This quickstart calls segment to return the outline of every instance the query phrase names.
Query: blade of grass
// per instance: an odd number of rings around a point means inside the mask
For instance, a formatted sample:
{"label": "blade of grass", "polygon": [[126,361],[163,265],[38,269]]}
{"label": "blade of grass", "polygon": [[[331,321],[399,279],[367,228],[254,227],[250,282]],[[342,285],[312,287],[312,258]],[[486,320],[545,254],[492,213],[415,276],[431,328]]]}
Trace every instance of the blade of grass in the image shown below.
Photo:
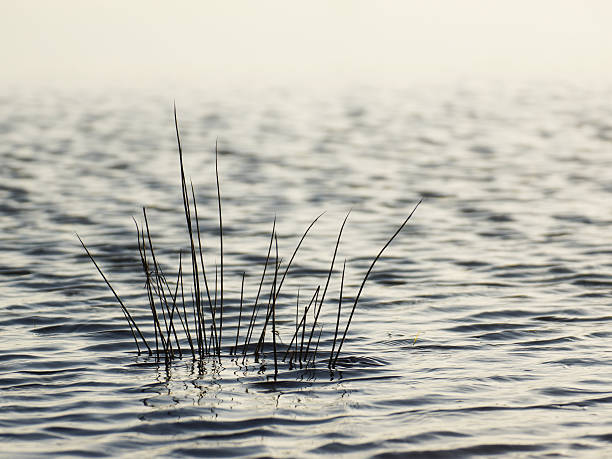
{"label": "blade of grass", "polygon": [[241,325],[241,321],[243,306],[243,296],[244,288],[245,272],[243,272],[241,284],[240,300],[239,315],[236,336],[235,344],[233,353],[236,355],[238,347],[240,329]]}
{"label": "blade of grass", "polygon": [[[263,350],[265,343],[265,338],[269,321],[271,317],[272,311],[271,307],[276,288],[276,286],[273,282],[270,286],[270,292],[268,296],[268,300],[266,308],[266,319],[264,322],[261,333],[254,351],[254,358],[256,363],[259,359],[259,354],[262,353],[263,355]],[[275,264],[275,275],[277,276],[278,265]]]}
{"label": "blade of grass", "polygon": [[272,322],[273,330],[272,334],[273,338],[273,351],[274,357],[275,379],[277,378],[278,372],[277,352],[276,335],[276,289],[278,273],[279,264],[278,253],[278,240],[275,234],[276,257],[275,266],[275,271],[273,283],[273,296],[272,309]]}
{"label": "blade of grass", "polygon": [[325,212],[323,212],[316,217],[310,224],[306,230],[303,234],[294,251],[285,270],[280,282],[276,293],[276,297],[278,297],[281,288],[283,284],[289,270],[300,248],[302,243],[306,237],[310,230]]}
{"label": "blade of grass", "polygon": [[[277,289],[275,293],[274,302],[277,299],[281,288],[293,261],[298,252],[300,248],[302,243],[310,230],[318,220],[324,213],[323,212],[313,220],[306,230],[303,234],[296,247],[285,270]],[[264,324],[260,338],[258,342],[258,348],[263,346],[266,329],[268,324],[270,320],[272,311],[270,307],[271,301],[269,301],[268,306],[267,312]]]}
{"label": "blade of grass", "polygon": [[306,357],[309,351],[314,332],[322,307],[327,290],[329,285],[335,262],[339,245],[344,228],[351,211],[349,211],[346,216],[340,228],[335,247],[333,255],[324,290],[323,291],[319,305],[318,310],[315,308],[316,313],[311,330],[306,349]]}
{"label": "blade of grass", "polygon": [[[303,326],[302,327],[302,334],[300,348],[299,358],[300,368],[302,367],[304,342],[305,333],[306,325],[306,319],[308,311],[310,304],[306,310],[305,310]],[[315,293],[315,298],[314,302],[316,308],[317,301],[320,287],[317,287],[317,289]]]}
{"label": "blade of grass", "polygon": [[141,231],[135,218],[132,217],[136,228],[137,236],[138,249],[141,261],[142,268],[145,275],[145,289],[147,293],[147,297],[152,315],[155,340],[156,355],[158,359],[160,354],[159,351],[158,324],[154,301],[151,287],[150,272],[146,258],[146,245],[144,237],[144,232],[142,232],[142,245],[141,242]]}
{"label": "blade of grass", "polygon": [[179,258],[179,267],[180,279],[181,295],[182,305],[184,318],[185,320],[184,324],[185,334],[186,334],[192,355],[192,359],[193,357],[194,361],[196,356],[192,338],[190,331],[189,326],[188,316],[186,311],[184,293],[183,277],[182,264],[182,254],[183,253],[179,252],[180,257]]}
{"label": "blade of grass", "polygon": [[[209,306],[209,310],[212,315],[212,303],[207,279],[202,247],[200,228],[197,206],[193,184],[194,183],[190,182],[191,188],[195,219],[199,253],[200,260],[200,264],[202,271],[202,276],[204,280],[205,288]],[[207,342],[206,335],[206,323],[204,315],[204,308],[201,308],[200,312],[201,316],[199,319],[201,321],[203,334],[202,339],[205,345],[205,353],[209,354],[209,349],[205,342]],[[215,335],[215,342],[216,340],[216,326],[213,322],[213,328]],[[199,303],[201,306],[201,299]]]}
{"label": "blade of grass", "polygon": [[152,352],[147,342],[136,323],[123,302],[97,263],[91,253],[82,240],[78,234],[76,235],[87,254],[99,273],[102,277],[120,305],[132,332],[132,334],[137,346],[138,352],[140,355],[140,350],[136,336],[132,327],[133,326],[136,331],[148,350],[149,354],[153,353]]}
{"label": "blade of grass", "polygon": [[[155,291],[155,284],[152,279],[152,272],[147,257],[147,248],[144,228],[141,228],[142,248],[142,253],[147,276],[147,284],[146,282],[147,293],[151,309],[154,322],[156,337],[156,343],[157,357],[159,360],[160,353],[157,341],[158,335],[161,343],[164,354],[164,356],[167,355],[167,346],[166,339],[163,332],[159,318],[159,314],[156,307],[154,289]],[[163,312],[163,306],[162,308],[162,314]]]}
{"label": "blade of grass", "polygon": [[[179,354],[179,358],[182,358],[182,350],[180,346],[179,340],[174,325],[174,314],[177,310],[177,315],[181,323],[183,323],[183,320],[180,314],[180,311],[177,307],[177,305],[179,282],[182,272],[181,255],[179,251],[179,269],[177,273],[177,276],[174,294],[171,292],[170,288],[164,276],[163,278],[166,288],[168,288],[171,297],[172,303],[172,309],[169,314],[170,318],[170,328],[173,332],[173,333]],[[184,330],[184,323],[183,328]]]}
{"label": "blade of grass", "polygon": [[218,346],[219,358],[222,344],[223,320],[224,292],[224,261],[223,238],[223,228],[222,211],[221,200],[220,185],[218,169],[218,142],[216,139],[215,146],[215,170],[218,202],[219,224],[220,252],[220,303],[219,307],[220,313]]}
{"label": "blade of grass", "polygon": [[197,257],[195,247],[188,192],[184,170],[183,155],[176,109],[176,103],[173,108],[175,127],[179,157],[182,195],[187,228],[189,236],[192,264],[192,273],[193,287],[195,299],[195,304],[197,312],[196,318],[197,322],[197,331],[198,351],[201,358],[206,350],[206,344],[203,338],[202,313],[200,286],[198,270]]}
{"label": "blade of grass", "polygon": [[405,220],[387,242],[374,259],[369,268],[360,287],[347,322],[347,324],[334,359],[332,366],[335,366],[347,334],[357,305],[365,284],[374,266],[382,254],[404,227],[410,219],[422,201],[422,198],[416,205]]}
{"label": "blade of grass", "polygon": [[316,299],[318,298],[318,294],[320,289],[319,285],[313,294],[313,295],[309,303],[305,308],[305,310],[301,320],[300,319],[299,325],[296,330],[291,340],[288,348],[285,353],[283,357],[284,362],[294,341],[296,342],[296,353],[298,345],[296,339],[299,335],[299,331],[302,327],[305,322],[307,318],[307,314],[314,301],[316,305]]}
{"label": "blade of grass", "polygon": [[[310,361],[311,361],[313,368],[316,364],[316,356],[319,346],[321,336],[323,328],[323,326],[320,326],[319,328],[319,332],[316,344],[312,357]],[[307,366],[308,368],[308,363]]]}
{"label": "blade of grass", "polygon": [[[149,251],[151,255],[153,262],[156,283],[154,284],[157,288],[157,295],[160,301],[160,305],[162,312],[162,317],[163,317],[166,330],[165,345],[165,353],[166,361],[172,353],[171,333],[169,323],[169,319],[166,318],[166,310],[168,310],[168,316],[169,314],[169,310],[167,301],[160,277],[160,270],[158,266],[156,257],[153,246],[149,228],[148,220],[145,207],[143,207],[143,213],[149,246]],[[164,303],[166,308],[164,310]]]}
{"label": "blade of grass", "polygon": [[249,325],[243,349],[243,364],[247,356],[246,355],[247,351],[254,329],[256,317],[259,309],[258,303],[267,269],[275,232],[276,216],[273,222],[273,226],[272,230],[268,249],[261,278],[258,289]]}
{"label": "blade of grass", "polygon": [[332,364],[333,356],[336,344],[339,328],[343,296],[343,289],[345,274],[346,262],[346,258],[344,261],[342,274],[340,292],[339,297],[337,318],[332,348],[330,353],[330,357],[328,366],[331,368]]}
{"label": "blade of grass", "polygon": [[[216,320],[218,294],[218,266],[219,265],[215,264],[215,281],[213,310],[212,315],[212,320],[214,324]],[[220,354],[220,340],[217,339],[215,352],[216,352],[219,362],[221,357]]]}

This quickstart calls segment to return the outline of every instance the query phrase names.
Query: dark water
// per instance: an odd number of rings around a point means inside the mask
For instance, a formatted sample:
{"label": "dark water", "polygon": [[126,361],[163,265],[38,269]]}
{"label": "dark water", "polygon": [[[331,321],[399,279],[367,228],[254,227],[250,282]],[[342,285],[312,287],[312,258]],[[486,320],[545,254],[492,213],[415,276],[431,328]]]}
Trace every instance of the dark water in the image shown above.
{"label": "dark water", "polygon": [[[338,92],[271,91],[227,93],[186,92],[185,96],[133,92],[5,91],[0,99],[0,453],[2,457],[72,456],[85,457],[270,456],[439,457],[476,456],[543,457],[607,456],[612,450],[612,245],[612,91],[536,83],[520,87],[460,86],[379,92],[360,88]],[[149,356],[138,356],[119,307],[79,245],[75,232],[82,236],[141,324],[150,321],[131,216],[140,218],[142,205],[147,205],[153,238],[165,268],[175,274],[179,249],[187,249],[171,105],[176,96],[182,125],[186,166],[197,191],[210,270],[219,262],[214,179],[214,143],[219,138],[219,164],[224,207],[227,336],[234,337],[241,272],[246,271],[245,299],[252,306],[273,220],[277,218],[280,256],[286,260],[311,219],[326,210],[305,241],[285,286],[278,319],[283,346],[294,323],[296,295],[300,288],[301,308],[325,278],[342,218],[352,208],[323,310],[320,360],[306,371],[282,366],[274,382],[270,346],[262,363],[207,360],[200,369],[187,357],[168,366]],[[345,297],[353,298],[372,258],[421,197],[426,200],[374,270],[363,293],[337,369],[330,372],[323,358],[333,338],[341,261],[347,260]]]}

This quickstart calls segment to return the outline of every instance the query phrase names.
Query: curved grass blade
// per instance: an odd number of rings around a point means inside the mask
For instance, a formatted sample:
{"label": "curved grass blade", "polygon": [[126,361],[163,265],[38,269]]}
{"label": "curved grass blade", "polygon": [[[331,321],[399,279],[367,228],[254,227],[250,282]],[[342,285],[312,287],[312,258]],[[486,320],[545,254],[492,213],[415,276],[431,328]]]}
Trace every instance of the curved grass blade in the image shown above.
{"label": "curved grass blade", "polygon": [[382,254],[404,227],[410,219],[422,201],[422,198],[416,205],[404,221],[379,252],[372,262],[363,280],[355,300],[345,329],[333,362],[333,366],[335,366],[347,334],[357,305],[365,284],[374,266]]}
{"label": "curved grass blade", "polygon": [[140,348],[136,336],[132,327],[132,325],[145,345],[150,355],[152,354],[151,349],[132,316],[123,302],[117,293],[108,280],[90,252],[78,234],[76,235],[87,254],[99,273],[100,274],[120,305],[132,332],[132,334],[137,346],[138,352],[140,355]]}
{"label": "curved grass blade", "polygon": [[313,323],[307,345],[306,350],[306,356],[308,355],[314,332],[322,307],[332,274],[339,245],[344,228],[351,211],[349,211],[346,216],[341,226],[337,239],[328,275],[326,283],[320,300],[318,309],[316,309],[315,317]]}

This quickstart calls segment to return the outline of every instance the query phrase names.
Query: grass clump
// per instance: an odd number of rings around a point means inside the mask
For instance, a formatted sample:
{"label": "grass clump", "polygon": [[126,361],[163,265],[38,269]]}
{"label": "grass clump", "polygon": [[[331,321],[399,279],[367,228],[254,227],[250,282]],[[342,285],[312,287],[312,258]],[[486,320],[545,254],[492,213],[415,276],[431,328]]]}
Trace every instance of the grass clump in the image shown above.
{"label": "grass clump", "polygon": [[[199,363],[211,358],[221,361],[222,357],[230,357],[243,363],[250,358],[260,362],[271,335],[275,378],[278,373],[279,364],[288,360],[289,368],[315,366],[323,328],[319,319],[334,270],[341,237],[350,212],[346,215],[339,231],[325,283],[317,286],[301,315],[299,309],[299,289],[297,294],[295,324],[288,346],[281,343],[277,320],[277,311],[281,304],[280,292],[305,238],[322,215],[317,216],[303,233],[284,269],[279,254],[275,218],[272,224],[267,252],[256,294],[250,310],[245,304],[244,291],[245,272],[242,273],[238,318],[234,336],[228,338],[224,316],[226,305],[222,201],[219,179],[217,145],[215,145],[215,169],[218,215],[219,265],[215,266],[214,279],[206,267],[196,200],[193,184],[186,181],[179,127],[175,107],[174,118],[179,158],[182,199],[189,250],[186,254],[180,253],[174,281],[169,281],[157,258],[150,232],[146,209],[143,207],[143,222],[140,226],[135,219],[139,256],[145,280],[145,290],[151,314],[151,321],[145,334],[141,329],[81,238],[77,235],[86,253],[118,302],[130,329],[139,355],[144,352],[168,363],[186,355]],[[361,295],[370,274],[383,253],[406,225],[422,201],[419,201],[371,262],[355,297],[345,325],[341,328],[342,304],[346,266],[346,259],[343,264],[335,325],[331,347],[326,353],[325,361],[330,369],[336,367]],[[191,265],[187,275],[183,267],[184,262]],[[269,293],[263,292],[266,279],[269,284]],[[310,325],[308,321],[310,311],[312,316]],[[192,292],[186,299],[188,289]]]}

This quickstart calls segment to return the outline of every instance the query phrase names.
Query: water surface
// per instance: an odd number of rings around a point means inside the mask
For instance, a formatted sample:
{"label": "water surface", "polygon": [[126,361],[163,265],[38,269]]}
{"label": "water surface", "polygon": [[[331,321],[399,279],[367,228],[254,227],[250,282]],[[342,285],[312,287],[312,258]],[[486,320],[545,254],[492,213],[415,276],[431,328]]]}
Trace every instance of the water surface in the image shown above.
{"label": "water surface", "polygon": [[[273,90],[232,94],[195,91],[178,101],[187,170],[196,187],[209,273],[219,263],[213,145],[219,139],[219,166],[223,199],[228,340],[234,336],[241,275],[246,270],[245,299],[252,306],[275,216],[280,255],[286,261],[305,228],[320,212],[326,211],[305,241],[284,288],[279,318],[283,346],[294,322],[297,290],[303,307],[317,285],[324,285],[338,230],[347,211],[352,208],[322,313],[321,355],[314,369],[281,367],[275,382],[269,346],[263,363],[207,360],[201,368],[186,357],[168,366],[147,355],[138,356],[119,307],[79,245],[75,232],[82,236],[140,323],[150,323],[132,216],[141,219],[141,206],[148,206],[152,235],[164,267],[175,275],[179,249],[187,249],[170,96],[140,92],[19,91],[2,95],[0,103],[0,309],[0,434],[3,457],[73,456],[84,457],[298,456],[393,457],[410,453],[415,457],[499,456],[604,456],[612,441],[611,289],[612,115],[609,90],[537,84],[518,87],[469,85],[379,92],[362,87],[333,93]],[[422,196],[424,202],[375,268],[364,290],[338,367],[330,373],[323,355],[332,343],[342,261],[347,260],[345,291],[348,305],[374,256]]]}

